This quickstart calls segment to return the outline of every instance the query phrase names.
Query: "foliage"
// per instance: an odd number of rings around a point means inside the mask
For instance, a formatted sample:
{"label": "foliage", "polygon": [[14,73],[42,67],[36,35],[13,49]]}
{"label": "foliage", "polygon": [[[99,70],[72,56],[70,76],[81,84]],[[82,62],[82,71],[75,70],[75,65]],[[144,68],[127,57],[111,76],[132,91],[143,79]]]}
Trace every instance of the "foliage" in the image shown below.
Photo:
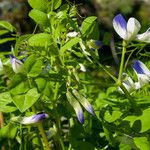
{"label": "foliage", "polygon": [[[137,149],[145,150],[150,149],[150,138],[149,134],[150,128],[148,119],[150,111],[149,104],[149,86],[147,83],[139,89],[129,93],[123,83],[124,80],[122,76],[123,72],[127,72],[134,80],[138,80],[129,65],[131,56],[134,51],[138,53],[145,50],[147,44],[134,41],[123,41],[123,46],[117,45],[122,55],[128,57],[120,60],[120,67],[118,71],[113,65],[108,66],[100,63],[100,55],[101,45],[99,50],[90,46],[96,44],[100,34],[95,16],[91,16],[84,19],[80,28],[78,25],[76,7],[68,3],[64,3],[60,0],[28,0],[29,4],[32,8],[28,15],[36,22],[35,29],[32,34],[21,35],[17,35],[16,30],[11,24],[5,21],[0,21],[0,34],[5,34],[9,32],[13,34],[13,39],[0,39],[0,44],[6,41],[15,40],[15,44],[9,52],[1,52],[0,56],[2,63],[0,61],[0,123],[1,127],[0,132],[0,146],[6,149],[35,149],[39,150],[46,149],[90,150],[113,149],[127,150],[132,149],[139,150]],[[30,121],[28,117],[34,114],[39,114],[44,111],[50,118],[45,117],[42,122],[38,120],[35,124],[22,125],[18,118],[17,123],[14,118],[26,116],[27,121]],[[150,62],[147,60],[149,53],[147,51],[144,56],[140,56],[145,62],[147,67],[150,68]],[[118,93],[118,86],[122,89],[123,93]],[[14,71],[14,67],[19,68],[18,72]],[[37,32],[37,27],[40,27],[40,32]],[[13,55],[16,57],[11,57],[11,63],[9,56]]]}

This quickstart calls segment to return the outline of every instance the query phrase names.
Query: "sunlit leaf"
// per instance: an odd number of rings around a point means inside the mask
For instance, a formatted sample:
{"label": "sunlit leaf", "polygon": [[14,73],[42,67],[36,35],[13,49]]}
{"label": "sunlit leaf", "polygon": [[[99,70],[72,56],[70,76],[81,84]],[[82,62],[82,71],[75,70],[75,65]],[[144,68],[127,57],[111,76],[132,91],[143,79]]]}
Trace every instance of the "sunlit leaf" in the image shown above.
{"label": "sunlit leaf", "polygon": [[137,147],[141,150],[150,150],[150,143],[147,139],[146,137],[136,137],[135,136],[134,141]]}
{"label": "sunlit leaf", "polygon": [[29,108],[37,101],[40,96],[40,94],[38,93],[36,88],[33,88],[29,90],[26,94],[18,95],[14,96],[13,99],[14,104],[15,104],[20,111],[23,112],[27,110]]}
{"label": "sunlit leaf", "polygon": [[47,11],[47,6],[48,0],[28,0],[29,5],[34,9],[35,9],[45,12]]}
{"label": "sunlit leaf", "polygon": [[4,28],[10,31],[11,32],[16,31],[15,27],[10,24],[9,22],[5,21],[0,21],[0,27]]}
{"label": "sunlit leaf", "polygon": [[48,26],[49,24],[49,20],[46,13],[45,13],[41,11],[36,9],[32,9],[29,13],[29,16],[38,24],[44,26]]}
{"label": "sunlit leaf", "polygon": [[36,46],[45,47],[51,43],[52,41],[52,39],[50,35],[46,33],[38,33],[40,34],[36,34],[29,38],[28,42],[30,46]]}

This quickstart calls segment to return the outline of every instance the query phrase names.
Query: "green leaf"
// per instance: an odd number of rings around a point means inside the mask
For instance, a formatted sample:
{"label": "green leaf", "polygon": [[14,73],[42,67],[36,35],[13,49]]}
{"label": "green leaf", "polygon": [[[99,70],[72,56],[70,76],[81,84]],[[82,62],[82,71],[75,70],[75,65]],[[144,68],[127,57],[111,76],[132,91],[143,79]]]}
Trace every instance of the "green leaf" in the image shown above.
{"label": "green leaf", "polygon": [[111,115],[109,111],[106,111],[105,114],[104,118],[107,122],[111,122],[110,123],[115,121],[115,120],[119,119],[122,114],[120,111],[112,111],[112,113]]}
{"label": "green leaf", "polygon": [[29,72],[30,71],[32,67],[35,62],[35,61],[37,58],[37,56],[33,54],[34,55],[30,55],[26,60],[24,64],[24,65],[26,72]]}
{"label": "green leaf", "polygon": [[130,122],[131,127],[136,120],[140,120],[141,122],[141,132],[144,132],[150,129],[150,119],[146,119],[149,118],[150,110],[150,108],[144,110],[142,115],[140,116],[129,116],[124,119],[125,120],[130,121]]}
{"label": "green leaf", "polygon": [[142,128],[141,127],[141,132],[144,132],[150,129],[150,119],[148,119],[150,114],[150,108],[146,109],[142,112],[144,113],[139,117],[139,120],[141,120]]}
{"label": "green leaf", "polygon": [[0,112],[4,112],[7,113],[12,112],[16,110],[16,107],[12,106],[8,106],[12,103],[12,98],[9,92],[3,92],[5,93],[0,93]]}
{"label": "green leaf", "polygon": [[134,141],[137,147],[141,150],[150,150],[150,143],[147,139],[146,137],[136,137],[135,136]]}
{"label": "green leaf", "polygon": [[52,41],[52,39],[50,35],[46,33],[38,33],[40,34],[36,34],[29,38],[28,42],[30,46],[34,46],[45,47],[48,45],[50,45]]}
{"label": "green leaf", "polygon": [[41,11],[36,9],[32,9],[29,13],[29,16],[38,24],[44,26],[49,26],[49,20],[47,14]]}
{"label": "green leaf", "polygon": [[15,136],[17,132],[17,127],[12,124],[9,123],[9,124],[5,126],[0,129],[0,139],[7,138],[11,138],[12,140]]}
{"label": "green leaf", "polygon": [[0,30],[0,36],[5,34],[9,32],[8,30]]}
{"label": "green leaf", "polygon": [[11,32],[16,31],[15,27],[10,24],[9,22],[5,21],[0,21],[0,27],[4,28],[10,31]]}
{"label": "green leaf", "polygon": [[14,95],[22,94],[28,91],[29,87],[27,82],[22,82],[20,83],[14,87],[14,88],[10,90],[11,94]]}
{"label": "green leaf", "polygon": [[43,12],[47,12],[48,0],[28,0],[29,5],[34,9],[35,9],[39,10]]}
{"label": "green leaf", "polygon": [[[52,5],[54,10],[60,7],[62,2],[62,0],[53,0],[52,2],[51,0],[51,5]],[[52,3],[53,1],[53,5]]]}
{"label": "green leaf", "polygon": [[16,39],[14,38],[10,38],[12,37],[8,38],[0,39],[0,44],[6,43],[6,42],[10,41],[14,41]]}
{"label": "green leaf", "polygon": [[18,95],[14,96],[13,99],[14,104],[15,104],[20,111],[23,112],[27,110],[29,108],[37,101],[40,96],[40,94],[38,93],[36,88],[33,88],[29,90],[26,94]]}
{"label": "green leaf", "polygon": [[42,69],[42,61],[40,60],[39,60],[35,61],[35,62],[30,70],[28,74],[28,76],[32,77],[36,77],[37,76],[41,73]]}
{"label": "green leaf", "polygon": [[83,21],[83,22],[81,26],[81,31],[83,35],[87,34],[87,32],[89,32],[93,25],[93,22],[98,18],[95,16],[91,16],[87,18]]}
{"label": "green leaf", "polygon": [[61,51],[60,49],[61,53],[63,53],[65,52],[65,50],[69,49],[73,46],[80,42],[80,38],[78,37],[76,37],[70,40],[62,47],[61,46]]}
{"label": "green leaf", "polygon": [[42,78],[39,78],[35,79],[35,81],[39,90],[40,91],[44,90],[44,89],[46,86],[46,80]]}
{"label": "green leaf", "polygon": [[122,142],[119,146],[119,150],[131,150],[131,146],[127,144],[122,144]]}

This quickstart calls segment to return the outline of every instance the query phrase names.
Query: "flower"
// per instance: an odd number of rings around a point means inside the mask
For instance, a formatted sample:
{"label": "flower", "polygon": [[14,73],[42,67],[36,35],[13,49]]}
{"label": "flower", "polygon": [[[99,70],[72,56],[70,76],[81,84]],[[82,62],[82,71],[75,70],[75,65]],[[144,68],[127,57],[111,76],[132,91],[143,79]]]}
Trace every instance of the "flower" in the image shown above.
{"label": "flower", "polygon": [[150,71],[145,65],[145,64],[138,60],[134,63],[133,68],[134,70],[137,75],[138,79],[138,82],[136,82],[136,89],[138,89],[147,83],[150,82]]}
{"label": "flower", "polygon": [[14,122],[19,122],[20,124],[27,125],[34,124],[40,122],[49,117],[48,114],[47,114],[43,112],[27,117],[14,117],[10,120]]}
{"label": "flower", "polygon": [[132,17],[126,22],[126,21],[121,14],[119,14],[115,16],[113,20],[113,26],[118,35],[125,40],[129,41],[130,40],[134,39],[144,42],[150,42],[150,27],[145,33],[141,34],[137,35],[139,34],[137,34],[139,31],[141,27],[141,26],[138,20]]}
{"label": "flower", "polygon": [[4,74],[3,73],[3,64],[0,58],[0,75]]}
{"label": "flower", "polygon": [[75,98],[69,91],[69,89],[66,94],[67,98],[69,102],[73,108],[80,123],[83,124],[84,122],[84,118],[83,111],[79,103]]}
{"label": "flower", "polygon": [[87,71],[85,67],[82,63],[79,63],[80,69],[82,72],[86,72]]}
{"label": "flower", "polygon": [[[123,85],[129,93],[130,93],[135,90],[135,85],[133,81],[130,76],[126,73],[123,73],[123,77],[122,75],[123,80],[122,83]],[[118,93],[119,92],[123,94],[124,93],[120,87],[118,87],[117,91],[118,89]]]}
{"label": "flower", "polygon": [[23,64],[21,61],[12,55],[10,55],[10,60],[12,67],[13,71],[16,73],[18,73],[22,70]]}
{"label": "flower", "polygon": [[71,31],[73,32],[68,32],[67,35],[67,37],[76,37],[79,33],[75,31]]}
{"label": "flower", "polygon": [[86,98],[76,90],[74,89],[73,88],[73,93],[81,104],[86,110],[88,112],[94,116],[95,116],[94,110],[92,106]]}
{"label": "flower", "polygon": [[83,124],[84,122],[84,118],[83,111],[80,105],[77,106],[79,107],[74,107],[75,112],[80,123]]}

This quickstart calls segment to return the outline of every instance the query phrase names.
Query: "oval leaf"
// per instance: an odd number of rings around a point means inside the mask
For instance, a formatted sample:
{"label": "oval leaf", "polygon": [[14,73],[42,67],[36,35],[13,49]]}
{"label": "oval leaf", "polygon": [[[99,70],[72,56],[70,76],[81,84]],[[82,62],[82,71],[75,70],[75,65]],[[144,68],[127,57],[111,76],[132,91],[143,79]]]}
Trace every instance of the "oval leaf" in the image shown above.
{"label": "oval leaf", "polygon": [[34,9],[30,11],[29,16],[38,24],[44,26],[48,26],[49,24],[49,20],[47,14],[39,10],[35,9]]}
{"label": "oval leaf", "polygon": [[28,42],[30,46],[36,46],[45,47],[46,45],[50,45],[50,44],[52,40],[50,35],[46,33],[38,33],[40,34],[36,34],[29,38]]}
{"label": "oval leaf", "polygon": [[47,8],[48,0],[28,0],[29,5],[34,9],[35,9],[45,12],[47,11]]}

